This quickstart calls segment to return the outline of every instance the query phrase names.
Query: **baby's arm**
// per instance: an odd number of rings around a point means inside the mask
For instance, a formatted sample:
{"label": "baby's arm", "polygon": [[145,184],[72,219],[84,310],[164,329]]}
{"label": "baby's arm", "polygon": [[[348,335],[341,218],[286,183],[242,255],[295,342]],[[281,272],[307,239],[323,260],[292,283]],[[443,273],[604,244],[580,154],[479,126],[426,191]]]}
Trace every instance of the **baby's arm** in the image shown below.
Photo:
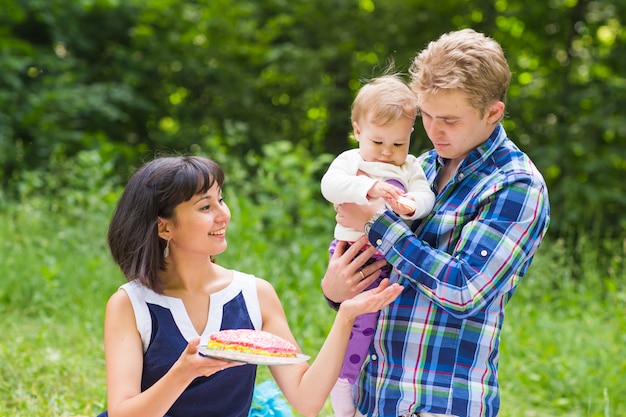
{"label": "baby's arm", "polygon": [[409,159],[411,166],[411,174],[407,182],[407,191],[404,196],[411,199],[414,203],[414,213],[411,215],[407,215],[408,218],[413,220],[425,217],[429,213],[432,211],[435,200],[435,195],[431,188],[419,161],[414,157]]}
{"label": "baby's arm", "polygon": [[327,201],[336,204],[351,202],[359,204],[368,204],[368,192],[375,181],[357,169],[359,160],[358,153],[355,153],[350,150],[339,155],[331,164],[329,168],[322,178],[321,183],[321,190],[322,194]]}

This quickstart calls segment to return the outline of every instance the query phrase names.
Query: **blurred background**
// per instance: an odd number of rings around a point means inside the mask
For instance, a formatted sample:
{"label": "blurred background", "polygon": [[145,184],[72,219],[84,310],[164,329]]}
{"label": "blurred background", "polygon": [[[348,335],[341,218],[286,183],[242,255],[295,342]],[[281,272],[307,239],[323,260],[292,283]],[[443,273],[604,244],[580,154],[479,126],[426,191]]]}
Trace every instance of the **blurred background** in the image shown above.
{"label": "blurred background", "polygon": [[[335,155],[348,147],[350,101],[363,80],[380,74],[393,61],[398,71],[406,71],[415,53],[444,32],[470,26],[501,42],[513,72],[505,124],[508,134],[532,157],[548,181],[554,219],[549,233],[559,235],[592,229],[607,235],[624,235],[626,203],[626,32],[624,28],[626,0],[554,0],[530,3],[522,0],[452,0],[441,2],[418,0],[236,0],[187,1],[177,0],[3,0],[0,10],[0,178],[3,188],[2,200],[19,198],[19,183],[34,187],[27,175],[34,172],[58,175],[53,169],[85,151],[93,151],[107,168],[106,178],[124,183],[129,168],[156,150],[209,154],[224,164],[235,158],[246,175],[256,172],[268,147],[288,158],[302,147],[303,157],[315,159],[326,153]],[[413,153],[419,153],[430,145],[419,124],[414,136]],[[311,168],[313,175],[319,175],[325,164]]]}

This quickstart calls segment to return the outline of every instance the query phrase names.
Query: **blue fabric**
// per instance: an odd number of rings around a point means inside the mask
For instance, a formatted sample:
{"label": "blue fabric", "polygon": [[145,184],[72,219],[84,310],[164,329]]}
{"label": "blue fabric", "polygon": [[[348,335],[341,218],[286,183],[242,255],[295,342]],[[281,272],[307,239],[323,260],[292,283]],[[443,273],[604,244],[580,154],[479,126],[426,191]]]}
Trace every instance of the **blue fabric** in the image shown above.
{"label": "blue fabric", "polygon": [[[400,296],[380,314],[368,361],[361,376],[358,409],[366,416],[395,417],[409,411],[423,411],[467,417],[495,417],[500,407],[500,398],[497,378],[500,334],[504,317],[504,308],[527,270],[549,224],[549,203],[545,182],[528,157],[509,140],[500,125],[487,141],[469,154],[458,168],[455,174],[436,197],[435,206],[430,215],[414,223],[413,230],[390,211],[385,212],[372,226],[368,237],[393,267],[391,280],[401,283],[405,288]],[[429,183],[435,184],[441,161],[432,150],[420,158]]]}
{"label": "blue fabric", "polygon": [[[166,417],[247,417],[249,412],[252,399],[257,367],[249,364],[226,369],[209,377],[197,377],[187,388],[168,411]],[[148,303],[148,307],[152,321],[152,336],[144,357],[141,387],[142,391],[146,390],[162,377],[171,367],[186,347],[188,343],[182,335],[170,310],[160,305]],[[253,329],[243,294],[239,294],[223,305],[223,318],[220,329]],[[103,412],[98,417],[107,417],[109,413]]]}
{"label": "blue fabric", "polygon": [[255,388],[251,408],[249,413],[249,417],[292,417],[292,410],[274,381],[268,380],[258,384]]}
{"label": "blue fabric", "polygon": [[[195,379],[180,396],[167,413],[173,417],[204,417],[247,416],[251,402],[252,394],[256,373],[256,365],[245,365],[227,369],[209,377],[200,377]],[[147,389],[163,377],[187,346],[187,342],[180,333],[169,310],[157,305],[149,305],[153,326],[153,337],[144,358],[144,365],[142,377],[142,391]],[[245,305],[241,294],[224,306],[224,320],[222,324],[222,329],[237,328],[253,329],[248,317],[239,314],[241,307],[245,313]],[[236,326],[236,319],[227,326],[223,325],[231,316],[240,319],[240,325]]]}

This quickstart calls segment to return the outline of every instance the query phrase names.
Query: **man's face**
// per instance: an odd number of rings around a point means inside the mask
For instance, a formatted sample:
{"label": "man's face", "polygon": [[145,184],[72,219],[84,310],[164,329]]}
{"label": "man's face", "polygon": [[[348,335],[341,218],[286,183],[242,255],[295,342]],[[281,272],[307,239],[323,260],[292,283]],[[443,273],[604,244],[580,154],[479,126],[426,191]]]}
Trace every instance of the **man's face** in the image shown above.
{"label": "man's face", "polygon": [[471,106],[464,93],[458,90],[441,91],[421,97],[419,105],[424,128],[435,149],[439,156],[449,159],[458,164],[469,152],[487,140],[504,110],[504,104],[498,101],[494,102],[483,116],[479,110]]}

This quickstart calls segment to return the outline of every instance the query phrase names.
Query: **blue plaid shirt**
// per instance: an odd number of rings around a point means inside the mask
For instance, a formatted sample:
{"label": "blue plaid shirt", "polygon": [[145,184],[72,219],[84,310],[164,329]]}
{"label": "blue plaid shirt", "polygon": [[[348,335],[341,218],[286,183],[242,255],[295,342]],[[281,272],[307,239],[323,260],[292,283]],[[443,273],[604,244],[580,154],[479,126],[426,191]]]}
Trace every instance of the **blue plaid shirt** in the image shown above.
{"label": "blue plaid shirt", "polygon": [[[530,160],[507,136],[502,126],[498,126],[488,140],[469,154],[436,198],[435,206],[428,216],[413,225],[414,232],[391,211],[385,212],[372,226],[368,238],[395,268],[391,279],[406,287],[399,298],[381,312],[375,336],[359,387],[358,409],[367,416],[396,417],[410,411],[423,411],[467,417],[496,417],[500,406],[498,379],[499,338],[504,317],[504,308],[527,270],[549,224],[549,201],[544,179]],[[420,159],[430,184],[434,184],[442,161],[433,150],[422,155]]]}

